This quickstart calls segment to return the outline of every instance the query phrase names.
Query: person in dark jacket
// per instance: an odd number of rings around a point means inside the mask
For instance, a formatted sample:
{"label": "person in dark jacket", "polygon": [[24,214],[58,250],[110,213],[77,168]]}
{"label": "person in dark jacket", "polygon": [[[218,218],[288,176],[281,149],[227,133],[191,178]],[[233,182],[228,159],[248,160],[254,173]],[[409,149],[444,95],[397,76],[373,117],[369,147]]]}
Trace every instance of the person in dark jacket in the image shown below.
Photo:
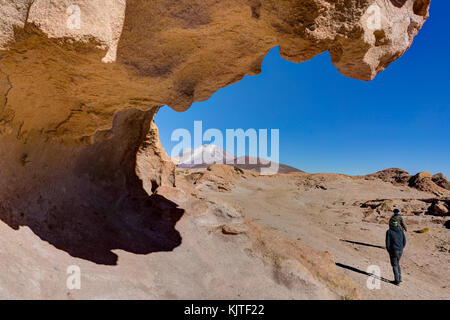
{"label": "person in dark jacket", "polygon": [[406,225],[404,222],[399,210],[397,209],[395,209],[393,210],[394,214],[390,219],[389,224],[391,226],[396,226],[401,227],[406,233],[407,229]]}
{"label": "person in dark jacket", "polygon": [[402,282],[401,275],[400,260],[403,253],[404,248],[406,245],[406,238],[404,233],[402,229],[398,226],[390,225],[389,229],[386,233],[386,248],[389,254],[390,258],[391,266],[392,264],[395,280],[392,282],[396,285],[398,285]]}

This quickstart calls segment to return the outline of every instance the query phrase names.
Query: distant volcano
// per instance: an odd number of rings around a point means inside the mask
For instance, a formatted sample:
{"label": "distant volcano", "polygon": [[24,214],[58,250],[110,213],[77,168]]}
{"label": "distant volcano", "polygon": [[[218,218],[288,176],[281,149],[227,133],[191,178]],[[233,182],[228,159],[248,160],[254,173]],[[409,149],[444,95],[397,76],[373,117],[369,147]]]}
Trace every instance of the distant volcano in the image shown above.
{"label": "distant volcano", "polygon": [[224,150],[220,147],[216,145],[210,144],[206,144],[194,149],[185,150],[175,159],[178,160],[178,167],[183,168],[193,168],[206,167],[212,164],[218,163],[225,164],[230,163],[234,163],[235,159],[234,155]]}
{"label": "distant volcano", "polygon": [[[179,168],[205,168],[212,164],[228,164],[242,169],[258,171],[259,172],[261,168],[270,167],[272,163],[268,160],[247,156],[237,157],[216,145],[210,144],[206,144],[197,148],[185,150],[178,157],[172,158]],[[279,166],[278,173],[304,172],[296,168],[278,163]]]}

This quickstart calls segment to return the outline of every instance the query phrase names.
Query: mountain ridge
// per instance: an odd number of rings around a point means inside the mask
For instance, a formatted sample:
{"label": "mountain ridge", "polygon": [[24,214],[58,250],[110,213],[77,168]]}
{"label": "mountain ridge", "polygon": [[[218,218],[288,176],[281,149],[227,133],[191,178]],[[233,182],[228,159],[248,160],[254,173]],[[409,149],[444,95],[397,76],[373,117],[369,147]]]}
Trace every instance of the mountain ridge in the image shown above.
{"label": "mountain ridge", "polygon": [[[177,157],[172,157],[172,161],[176,164],[178,168],[191,169],[206,168],[213,164],[224,164],[240,168],[241,169],[251,170],[260,172],[262,168],[270,168],[272,161],[256,157],[244,156],[236,157],[236,156],[216,145],[210,144],[205,144],[194,149],[183,150]],[[280,163],[273,163],[278,165],[277,173],[304,172],[300,169]]]}

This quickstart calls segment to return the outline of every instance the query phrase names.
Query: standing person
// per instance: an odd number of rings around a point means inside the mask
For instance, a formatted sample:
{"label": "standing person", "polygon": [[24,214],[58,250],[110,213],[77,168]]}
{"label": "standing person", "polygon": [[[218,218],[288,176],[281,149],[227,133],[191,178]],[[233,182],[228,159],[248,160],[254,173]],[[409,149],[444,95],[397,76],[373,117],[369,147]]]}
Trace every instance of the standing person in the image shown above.
{"label": "standing person", "polygon": [[400,213],[399,209],[395,209],[393,210],[394,214],[390,219],[389,224],[391,226],[396,226],[401,227],[406,233],[407,229],[407,228]]}
{"label": "standing person", "polygon": [[403,253],[404,248],[406,245],[406,238],[402,228],[394,223],[390,223],[389,228],[386,233],[386,248],[389,254],[390,258],[391,266],[392,264],[395,279],[392,283],[398,286],[402,281],[401,275],[400,260]]}

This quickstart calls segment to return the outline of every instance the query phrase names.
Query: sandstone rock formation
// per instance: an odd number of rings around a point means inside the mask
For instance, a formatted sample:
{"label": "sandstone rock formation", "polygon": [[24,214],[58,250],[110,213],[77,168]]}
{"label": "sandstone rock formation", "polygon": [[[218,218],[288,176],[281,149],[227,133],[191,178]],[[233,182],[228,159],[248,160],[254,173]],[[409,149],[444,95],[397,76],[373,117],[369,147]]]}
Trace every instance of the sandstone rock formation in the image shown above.
{"label": "sandstone rock formation", "polygon": [[444,215],[448,215],[450,211],[449,209],[449,205],[445,202],[450,203],[450,201],[446,200],[448,201],[437,201],[433,202],[433,203],[429,210],[431,214],[439,215],[444,216]]}
{"label": "sandstone rock formation", "polygon": [[401,4],[386,0],[341,1],[337,0],[265,1],[261,0],[221,1],[210,0],[178,1],[159,0],[151,4],[141,0],[99,0],[94,2],[86,0],[24,0],[2,2],[2,10],[0,34],[2,85],[5,101],[1,113],[3,131],[13,131],[23,139],[34,131],[53,136],[90,137],[98,130],[110,128],[114,114],[123,110],[135,108],[147,110],[166,104],[178,110],[186,110],[192,102],[206,99],[217,90],[241,79],[247,74],[258,74],[264,54],[279,44],[282,57],[295,62],[302,62],[328,50],[334,63],[341,73],[358,79],[369,80],[403,54],[427,18],[428,6],[420,5],[424,0],[409,0]]}
{"label": "sandstone rock formation", "polygon": [[419,190],[431,193],[438,196],[445,196],[449,194],[447,190],[450,190],[450,183],[444,175],[440,173],[433,175],[429,171],[420,172],[413,176],[410,175],[407,171],[396,168],[390,168],[371,174],[359,177],[368,180],[380,180],[397,185],[409,186]]}
{"label": "sandstone rock formation", "polygon": [[448,191],[437,184],[432,180],[433,175],[429,172],[425,171],[426,172],[420,172],[414,176],[410,178],[409,183],[410,186],[422,191],[429,192],[430,192],[437,195],[441,195],[441,196],[447,193]]}
{"label": "sandstone rock formation", "polygon": [[381,179],[382,181],[389,182],[395,184],[406,184],[410,181],[409,180],[411,177],[407,171],[397,168],[391,168],[377,172],[373,174],[370,174],[365,177],[367,179]]}
{"label": "sandstone rock formation", "polygon": [[[227,165],[221,164],[213,164],[208,167],[206,171],[195,172],[187,174],[187,179],[196,185],[204,185],[207,187],[212,187],[220,191],[230,191],[234,185],[232,183],[244,173],[244,170]],[[255,173],[246,173],[255,175]]]}
{"label": "sandstone rock formation", "polygon": [[432,176],[432,181],[439,186],[447,190],[450,190],[450,181],[441,173],[439,173]]}
{"label": "sandstone rock formation", "polygon": [[[0,4],[0,148],[0,218],[13,227],[27,225],[42,238],[74,255],[105,263],[114,263],[112,253],[105,256],[76,251],[81,241],[95,244],[100,228],[111,230],[99,246],[104,254],[114,247],[137,252],[170,249],[180,241],[172,228],[175,218],[165,225],[156,218],[155,233],[164,231],[164,237],[141,232],[142,216],[131,214],[151,205],[146,197],[160,186],[173,185],[173,165],[161,149],[151,120],[160,106],[167,105],[179,111],[185,110],[195,101],[205,100],[220,88],[240,80],[247,74],[258,75],[264,55],[275,46],[279,45],[282,57],[295,62],[302,62],[328,50],[334,64],[342,74],[362,80],[370,80],[406,51],[428,16],[428,0],[389,1],[385,0],[303,0],[297,1],[275,0],[159,0],[150,2],[141,0],[2,0]],[[126,237],[138,234],[154,244],[151,248],[130,246],[126,239],[114,238],[114,225],[126,220],[130,229]],[[97,225],[99,229],[88,227],[75,218],[86,214],[85,224]]]}

